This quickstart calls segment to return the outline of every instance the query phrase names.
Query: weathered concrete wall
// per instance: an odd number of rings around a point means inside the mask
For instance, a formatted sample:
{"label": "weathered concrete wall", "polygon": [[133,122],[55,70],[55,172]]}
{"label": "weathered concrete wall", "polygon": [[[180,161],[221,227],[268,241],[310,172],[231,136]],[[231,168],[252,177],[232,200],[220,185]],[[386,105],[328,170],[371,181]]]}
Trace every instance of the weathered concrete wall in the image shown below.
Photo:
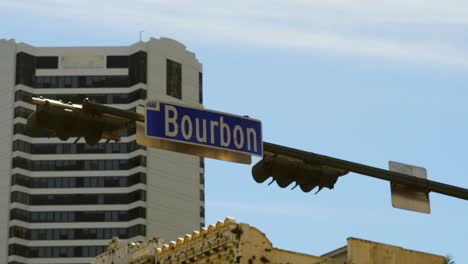
{"label": "weathered concrete wall", "polygon": [[444,263],[445,257],[406,249],[400,247],[377,243],[369,241],[353,238],[348,238],[348,263],[357,264],[430,264],[440,264]]}

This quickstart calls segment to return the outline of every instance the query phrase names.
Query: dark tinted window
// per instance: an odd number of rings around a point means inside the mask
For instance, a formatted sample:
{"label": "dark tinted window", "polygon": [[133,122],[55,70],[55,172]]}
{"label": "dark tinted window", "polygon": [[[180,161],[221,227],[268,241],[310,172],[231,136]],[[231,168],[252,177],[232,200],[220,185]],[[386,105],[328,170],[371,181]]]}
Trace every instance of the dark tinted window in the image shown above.
{"label": "dark tinted window", "polygon": [[142,51],[139,51],[129,56],[129,70],[130,86],[134,85],[138,83],[146,83],[147,81],[147,56],[146,52]]}
{"label": "dark tinted window", "polygon": [[57,69],[58,67],[58,57],[56,56],[39,56],[41,57],[36,57],[36,65],[37,69]]}
{"label": "dark tinted window", "polygon": [[203,217],[204,219],[205,215],[205,210],[204,206],[200,206],[200,217]]}
{"label": "dark tinted window", "polygon": [[199,72],[199,103],[202,104],[203,104],[203,76],[202,72]]}
{"label": "dark tinted window", "polygon": [[204,180],[205,182],[204,177],[204,173],[200,173],[199,178],[199,182],[200,184],[204,184]]}
{"label": "dark tinted window", "polygon": [[107,68],[128,68],[129,62],[129,57],[127,56],[107,56]]}
{"label": "dark tinted window", "polygon": [[22,52],[18,52],[16,58],[16,84],[21,84],[32,87],[34,86],[35,76],[36,65],[35,61],[35,57],[29,54]]}
{"label": "dark tinted window", "polygon": [[166,79],[167,95],[170,96],[180,99],[182,99],[182,66],[180,63],[167,59],[166,66]]}
{"label": "dark tinted window", "polygon": [[204,158],[202,157],[200,157],[199,161],[199,165],[202,170],[202,171],[199,175],[199,182],[200,184],[204,184],[205,182],[204,175],[204,171],[205,165]]}

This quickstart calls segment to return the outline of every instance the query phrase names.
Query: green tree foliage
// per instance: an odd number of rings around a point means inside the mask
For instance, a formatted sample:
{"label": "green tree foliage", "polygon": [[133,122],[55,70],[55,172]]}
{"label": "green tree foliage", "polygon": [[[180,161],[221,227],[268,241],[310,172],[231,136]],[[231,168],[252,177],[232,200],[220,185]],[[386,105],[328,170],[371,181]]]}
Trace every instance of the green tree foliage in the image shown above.
{"label": "green tree foliage", "polygon": [[445,264],[456,264],[454,259],[453,256],[449,255],[447,255],[445,259]]}

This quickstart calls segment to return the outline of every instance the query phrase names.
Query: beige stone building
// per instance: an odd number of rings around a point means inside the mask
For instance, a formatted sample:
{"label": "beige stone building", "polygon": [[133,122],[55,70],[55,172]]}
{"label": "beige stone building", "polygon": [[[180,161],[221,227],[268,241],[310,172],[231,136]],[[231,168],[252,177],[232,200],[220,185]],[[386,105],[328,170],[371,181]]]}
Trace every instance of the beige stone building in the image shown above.
{"label": "beige stone building", "polygon": [[265,235],[259,230],[247,224],[239,223],[230,218],[226,218],[223,222],[219,222],[206,228],[201,229],[167,244],[163,244],[159,238],[155,238],[144,243],[122,243],[116,237],[112,240],[107,251],[96,257],[94,264],[152,264],[201,263],[205,264],[212,263],[266,264],[273,264],[375,264],[441,264],[445,263],[445,257],[437,255],[414,251],[394,246],[353,238],[347,238],[347,245],[321,256],[316,256],[275,248]]}

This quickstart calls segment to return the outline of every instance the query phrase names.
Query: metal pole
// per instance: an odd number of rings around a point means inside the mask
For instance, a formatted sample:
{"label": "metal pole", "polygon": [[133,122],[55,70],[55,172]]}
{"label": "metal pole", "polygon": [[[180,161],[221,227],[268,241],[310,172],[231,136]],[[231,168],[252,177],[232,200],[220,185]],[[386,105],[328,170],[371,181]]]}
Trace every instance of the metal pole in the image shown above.
{"label": "metal pole", "polygon": [[[361,174],[395,183],[403,184],[416,187],[429,192],[434,192],[462,199],[468,200],[468,189],[433,181],[428,180],[396,172],[386,170],[361,164],[309,152],[267,142],[263,142],[264,151],[292,157],[307,162],[320,164]],[[145,122],[144,115],[127,110],[123,110],[107,106],[87,100],[83,100],[83,110],[102,112],[136,121]]]}
{"label": "metal pole", "polygon": [[462,199],[468,200],[468,189],[442,183],[419,178],[413,176],[391,171],[365,165],[348,161],[322,155],[275,144],[266,142],[264,142],[263,147],[265,152],[275,153],[303,160],[306,162],[317,163],[328,166],[345,170],[356,173],[361,174],[395,183],[403,184],[416,187],[429,192],[434,192]]}

